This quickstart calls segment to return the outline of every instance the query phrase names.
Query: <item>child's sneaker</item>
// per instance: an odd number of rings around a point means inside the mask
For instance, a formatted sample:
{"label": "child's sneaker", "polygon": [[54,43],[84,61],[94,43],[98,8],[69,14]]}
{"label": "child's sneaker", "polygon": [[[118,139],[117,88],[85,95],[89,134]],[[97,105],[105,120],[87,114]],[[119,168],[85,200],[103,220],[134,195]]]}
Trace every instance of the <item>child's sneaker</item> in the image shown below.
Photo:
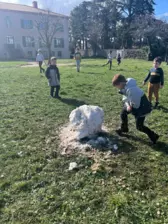
{"label": "child's sneaker", "polygon": [[55,96],[56,99],[60,99],[62,98],[58,95],[59,96]]}
{"label": "child's sneaker", "polygon": [[159,102],[156,102],[153,108],[156,109],[157,109],[157,108],[159,104]]}
{"label": "child's sneaker", "polygon": [[116,130],[116,133],[121,136],[123,132],[124,133],[128,133],[129,131],[129,129],[127,128],[120,128]]}
{"label": "child's sneaker", "polygon": [[158,136],[155,132],[151,138],[150,138],[153,144],[156,144],[159,138],[159,134]]}

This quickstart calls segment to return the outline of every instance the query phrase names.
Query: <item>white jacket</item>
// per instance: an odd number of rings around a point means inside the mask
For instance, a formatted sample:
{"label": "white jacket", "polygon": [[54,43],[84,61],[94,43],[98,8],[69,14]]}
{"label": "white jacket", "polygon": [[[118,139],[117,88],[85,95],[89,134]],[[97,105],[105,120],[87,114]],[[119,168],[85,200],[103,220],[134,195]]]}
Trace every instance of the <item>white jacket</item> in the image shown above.
{"label": "white jacket", "polygon": [[43,62],[44,61],[44,57],[42,53],[38,53],[36,57],[36,61],[39,62]]}
{"label": "white jacket", "polygon": [[140,89],[136,84],[136,80],[132,78],[128,78],[127,81],[125,88],[122,90],[121,91],[123,94],[123,101],[126,105],[127,106],[131,106],[136,109],[140,107],[141,99],[141,98],[144,94],[143,90]]}
{"label": "white jacket", "polygon": [[113,57],[112,58],[112,53],[109,53],[107,59],[108,57],[108,60],[112,61]]}

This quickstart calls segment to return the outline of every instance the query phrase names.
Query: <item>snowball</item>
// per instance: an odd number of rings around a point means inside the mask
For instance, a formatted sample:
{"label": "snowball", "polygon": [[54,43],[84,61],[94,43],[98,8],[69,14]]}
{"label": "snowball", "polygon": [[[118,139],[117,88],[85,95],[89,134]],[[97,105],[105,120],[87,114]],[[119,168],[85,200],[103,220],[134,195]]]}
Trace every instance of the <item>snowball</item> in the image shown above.
{"label": "snowball", "polygon": [[77,163],[75,162],[71,162],[69,165],[69,171],[74,170],[76,167],[77,169]]}

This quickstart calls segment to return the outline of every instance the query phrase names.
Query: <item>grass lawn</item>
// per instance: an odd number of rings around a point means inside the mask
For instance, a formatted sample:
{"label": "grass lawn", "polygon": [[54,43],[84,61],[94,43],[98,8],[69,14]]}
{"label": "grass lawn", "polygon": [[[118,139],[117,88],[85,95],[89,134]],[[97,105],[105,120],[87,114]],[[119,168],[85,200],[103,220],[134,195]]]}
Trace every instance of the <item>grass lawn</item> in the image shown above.
{"label": "grass lawn", "polygon": [[[70,112],[76,107],[85,103],[99,106],[103,108],[105,113],[105,123],[108,127],[111,135],[116,138],[115,129],[119,124],[119,115],[121,108],[121,96],[111,85],[111,79],[115,73],[121,73],[128,77],[134,77],[140,86],[152,63],[139,60],[124,60],[119,68],[114,60],[113,70],[109,71],[107,67],[100,67],[107,60],[82,60],[81,73],[77,73],[73,65],[60,66],[61,80],[61,95],[64,99],[63,103],[55,99],[49,99],[49,88],[45,77],[40,77],[38,68],[2,67],[0,71],[0,176],[0,223],[5,224],[110,224],[168,224],[168,102],[167,98],[168,94],[168,65],[161,65],[165,72],[165,87],[160,93],[161,97],[160,102],[162,108],[153,111],[147,119],[146,123],[160,135],[159,143],[155,146],[151,146],[146,136],[135,130],[134,118],[130,116],[130,132],[128,138],[118,138],[120,145],[118,153],[112,155],[110,160],[102,162],[102,167],[108,165],[110,169],[103,169],[94,174],[91,169],[94,160],[84,155],[78,155],[60,156],[58,149],[59,145],[58,128],[67,123]],[[69,163],[76,161],[82,168],[77,171],[68,172]],[[63,61],[59,64],[74,62],[73,60]],[[9,62],[9,66],[18,64]]]}

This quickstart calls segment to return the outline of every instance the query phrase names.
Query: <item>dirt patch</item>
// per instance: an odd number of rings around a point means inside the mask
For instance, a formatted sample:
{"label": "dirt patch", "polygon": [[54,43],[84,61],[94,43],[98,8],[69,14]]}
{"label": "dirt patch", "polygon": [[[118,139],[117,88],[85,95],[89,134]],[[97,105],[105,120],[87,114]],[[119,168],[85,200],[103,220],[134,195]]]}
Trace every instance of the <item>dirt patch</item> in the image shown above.
{"label": "dirt patch", "polygon": [[78,153],[78,154],[91,155],[89,156],[102,155],[102,152],[105,157],[108,155],[112,155],[115,151],[115,153],[118,152],[119,147],[117,143],[118,141],[117,139],[111,136],[108,132],[106,127],[105,126],[102,128],[102,132],[99,133],[93,136],[79,140],[77,140],[77,134],[75,130],[68,124],[67,125],[61,128],[60,131],[59,137],[60,141],[60,152],[62,155]]}
{"label": "dirt patch", "polygon": [[[31,67],[38,67],[39,65],[35,62],[32,62],[18,66],[15,67],[18,67],[28,68]],[[67,64],[63,63],[65,64],[58,64],[58,67],[65,66],[75,65],[74,66],[76,65],[73,63],[65,63]]]}
{"label": "dirt patch", "polygon": [[75,63],[65,63],[67,64],[63,63],[65,64],[58,64],[58,68],[60,66],[69,66],[74,65],[75,67]]}
{"label": "dirt patch", "polygon": [[19,66],[24,68],[31,67],[38,67],[38,64],[34,62],[35,63],[31,62],[32,63],[29,63],[21,65]]}

